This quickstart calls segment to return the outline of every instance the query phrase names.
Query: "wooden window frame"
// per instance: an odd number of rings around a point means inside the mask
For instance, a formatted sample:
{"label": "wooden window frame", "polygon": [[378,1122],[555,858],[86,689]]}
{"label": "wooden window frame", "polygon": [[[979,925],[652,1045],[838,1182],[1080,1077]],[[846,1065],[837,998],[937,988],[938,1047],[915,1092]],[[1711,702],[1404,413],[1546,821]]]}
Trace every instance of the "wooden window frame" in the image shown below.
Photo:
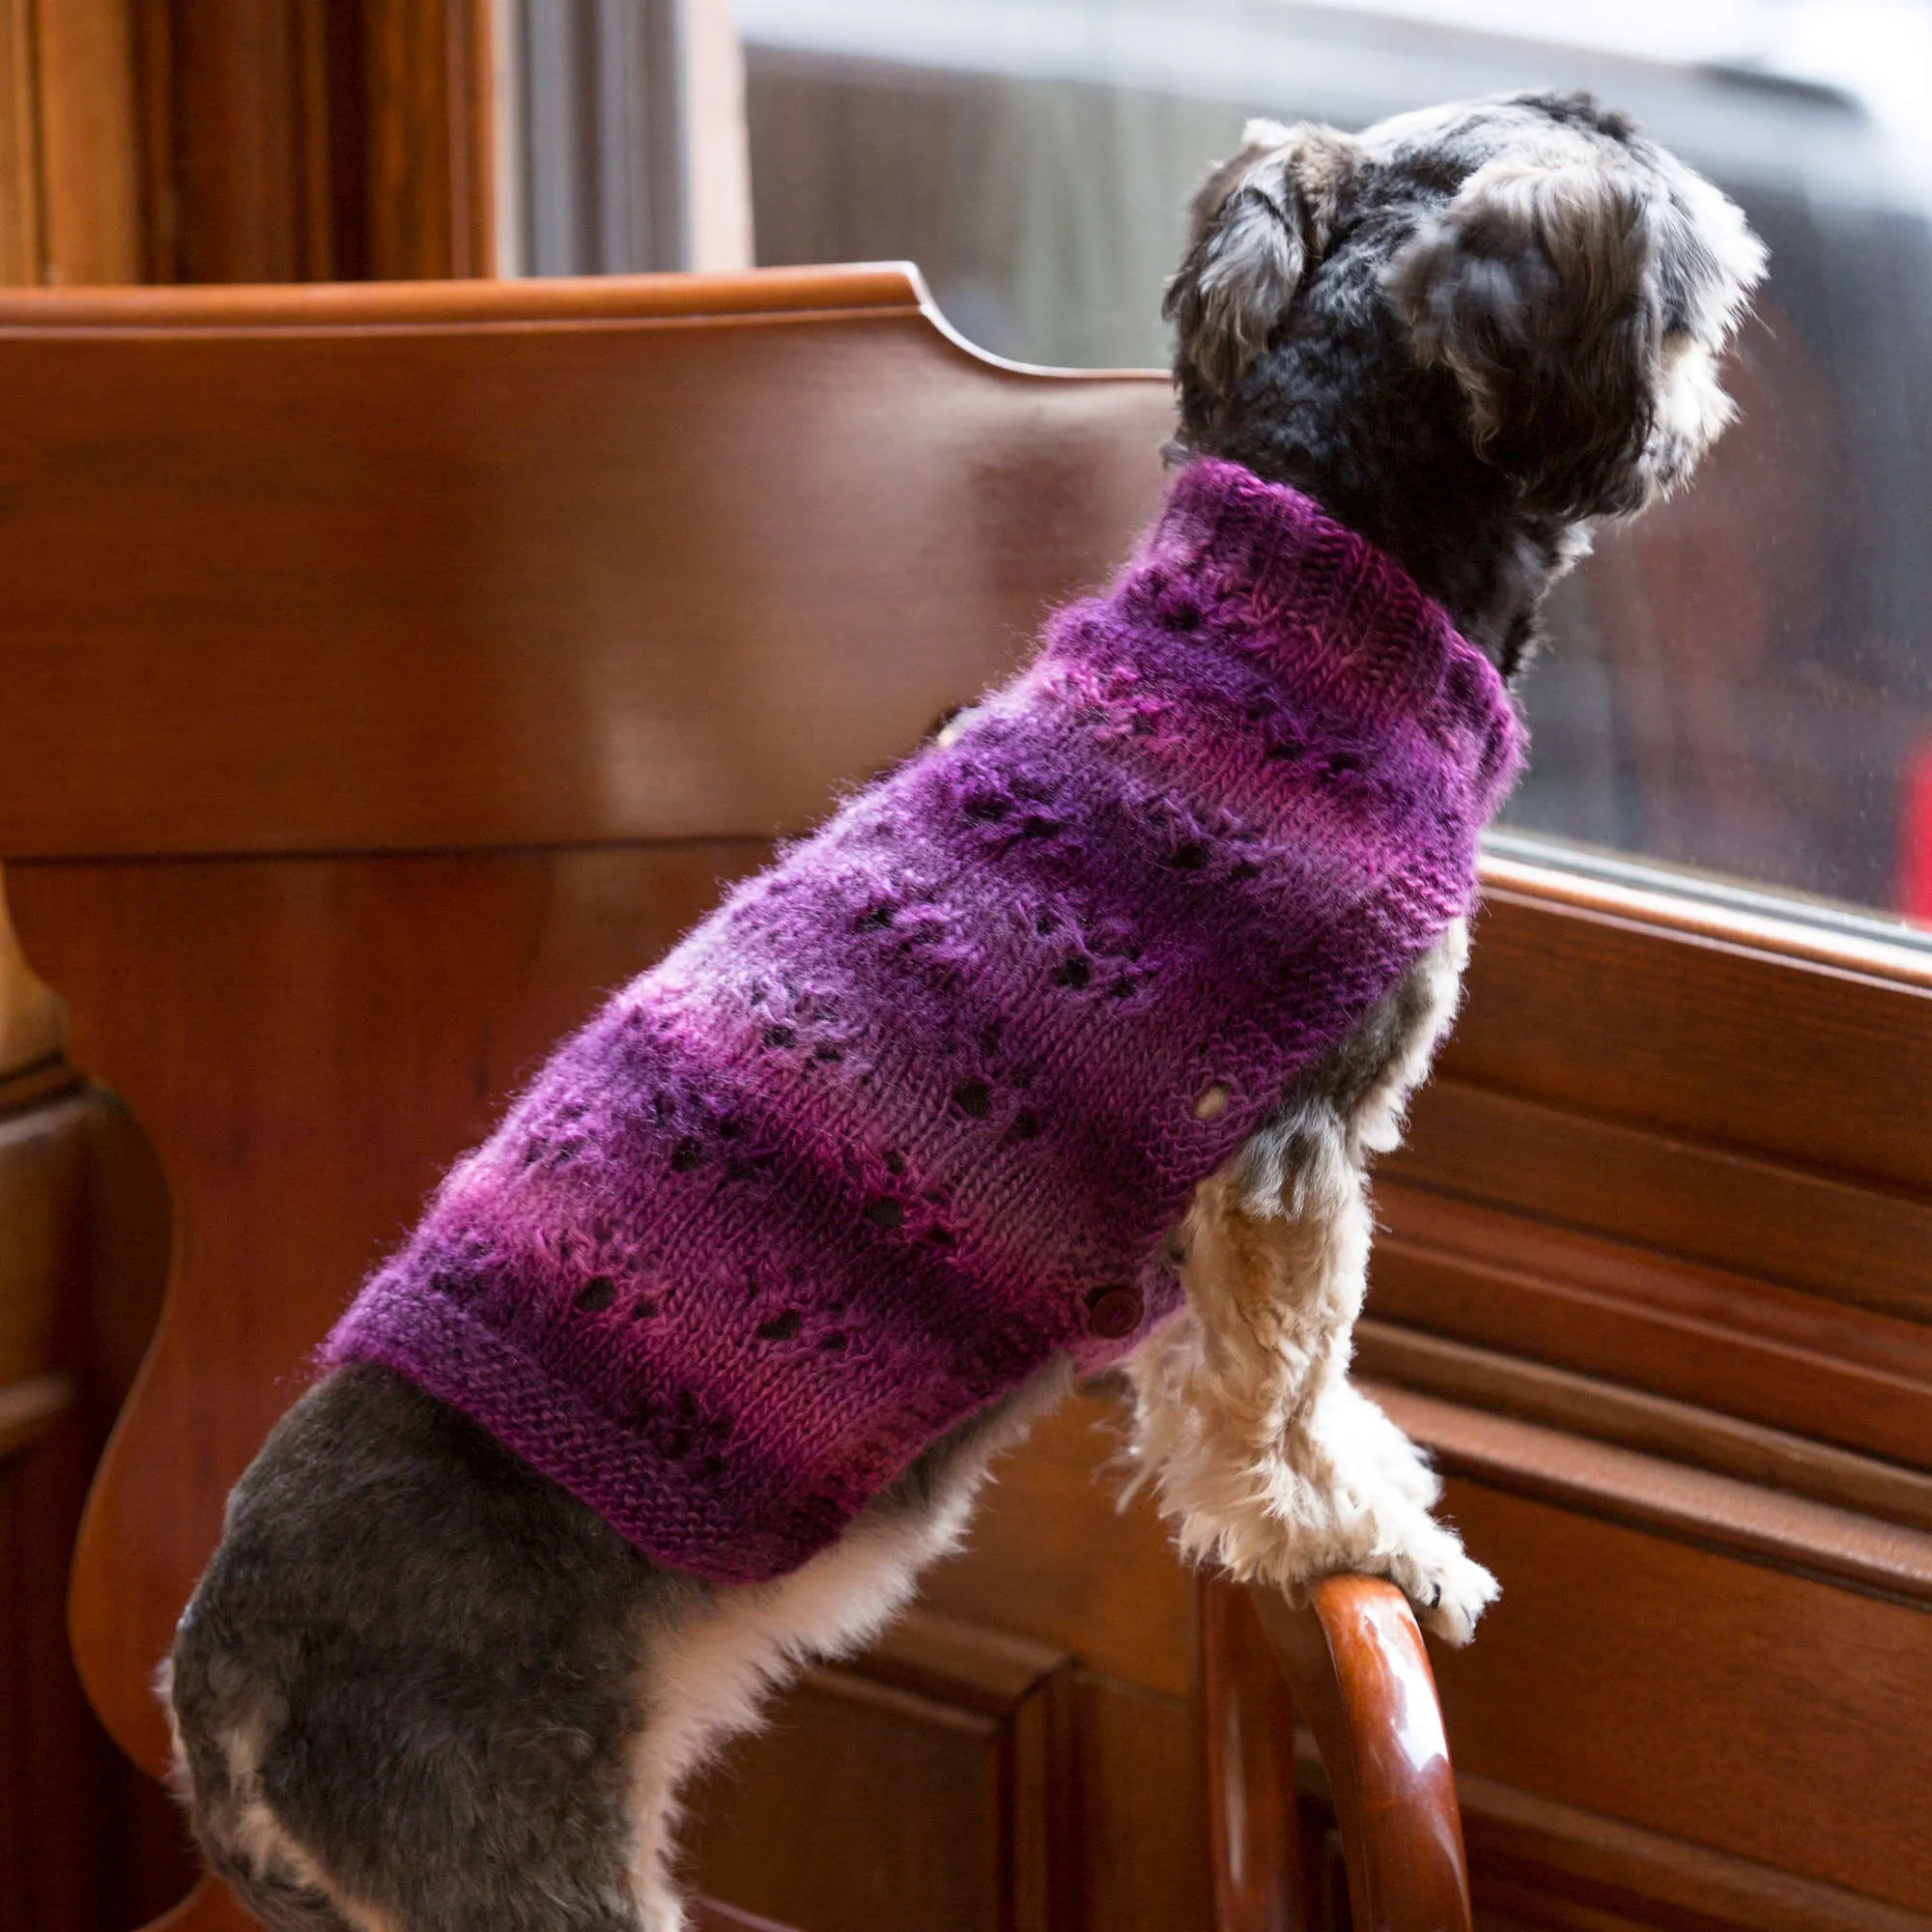
{"label": "wooden window frame", "polygon": [[1525,857],[1489,855],[1463,1013],[1431,1086],[1417,1098],[1408,1141],[1378,1177],[1378,1237],[1359,1360],[1397,1414],[1456,1473],[1918,1600],[1932,1598],[1932,960],[1908,933],[1855,918],[1838,927],[1768,895],[1674,893],[1669,878],[1611,880]]}

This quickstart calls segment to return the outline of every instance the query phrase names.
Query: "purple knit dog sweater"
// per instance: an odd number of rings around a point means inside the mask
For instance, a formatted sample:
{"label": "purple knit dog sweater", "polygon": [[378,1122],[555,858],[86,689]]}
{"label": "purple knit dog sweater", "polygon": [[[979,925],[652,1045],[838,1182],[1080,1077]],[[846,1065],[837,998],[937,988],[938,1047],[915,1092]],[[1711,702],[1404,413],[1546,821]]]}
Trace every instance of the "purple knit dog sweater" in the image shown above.
{"label": "purple knit dog sweater", "polygon": [[1180,1298],[1160,1241],[1192,1194],[1472,899],[1477,836],[1519,765],[1520,731],[1497,673],[1393,562],[1297,493],[1216,461],[1184,469],[1140,552],[1107,594],[1060,611],[1029,669],[747,884],[561,1047],[489,1140],[453,1168],[407,1246],[373,1277],[325,1347],[324,1360],[384,1363],[460,1409],[662,1563],[723,1582],[771,1578],[818,1550],[931,1440],[1065,1352],[1089,1371],[1123,1353]]}

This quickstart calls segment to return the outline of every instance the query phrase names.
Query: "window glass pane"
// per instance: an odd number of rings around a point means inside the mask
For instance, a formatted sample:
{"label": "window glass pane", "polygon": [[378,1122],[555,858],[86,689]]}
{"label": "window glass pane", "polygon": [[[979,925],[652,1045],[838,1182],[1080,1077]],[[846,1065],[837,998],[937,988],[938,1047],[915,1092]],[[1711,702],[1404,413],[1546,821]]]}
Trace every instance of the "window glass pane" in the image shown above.
{"label": "window glass pane", "polygon": [[761,262],[914,258],[954,324],[985,348],[1028,360],[1094,366],[1163,363],[1158,290],[1178,257],[1185,197],[1252,112],[1356,127],[1406,108],[1519,86],[1586,86],[1631,113],[1737,199],[1772,250],[1773,268],[1729,378],[1742,415],[1685,496],[1600,540],[1598,554],[1551,599],[1552,647],[1525,679],[1536,766],[1508,809],[1510,826],[1841,902],[1932,916],[1932,0],[1404,0],[1316,8],[1240,0],[737,0],[747,49],[756,234]]}

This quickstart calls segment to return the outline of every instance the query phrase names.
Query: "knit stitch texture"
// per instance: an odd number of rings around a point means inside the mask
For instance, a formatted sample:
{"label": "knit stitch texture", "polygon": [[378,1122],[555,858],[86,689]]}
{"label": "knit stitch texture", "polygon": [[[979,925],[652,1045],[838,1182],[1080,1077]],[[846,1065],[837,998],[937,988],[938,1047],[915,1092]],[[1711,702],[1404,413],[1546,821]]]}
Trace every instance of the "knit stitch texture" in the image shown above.
{"label": "knit stitch texture", "polygon": [[1065,1352],[1089,1371],[1120,1356],[1179,1303],[1160,1240],[1190,1196],[1472,900],[1477,836],[1520,765],[1520,728],[1496,672],[1393,562],[1297,493],[1214,461],[1184,469],[1138,554],[1107,593],[1058,613],[1032,667],[747,884],[560,1048],[485,1145],[454,1167],[406,1247],[371,1278],[321,1357],[384,1363],[463,1411],[662,1563],[727,1583],[773,1577],[821,1548],[927,1443]]}

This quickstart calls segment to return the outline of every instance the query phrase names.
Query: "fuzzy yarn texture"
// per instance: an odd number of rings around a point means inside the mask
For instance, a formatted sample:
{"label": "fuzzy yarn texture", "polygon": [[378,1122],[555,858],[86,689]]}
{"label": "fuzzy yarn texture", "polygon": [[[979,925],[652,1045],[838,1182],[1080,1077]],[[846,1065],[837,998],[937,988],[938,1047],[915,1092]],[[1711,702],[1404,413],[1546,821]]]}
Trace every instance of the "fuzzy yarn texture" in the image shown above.
{"label": "fuzzy yarn texture", "polygon": [[1119,1357],[1180,1302],[1161,1240],[1191,1196],[1473,899],[1477,837],[1520,764],[1521,730],[1497,672],[1394,562],[1295,491],[1205,459],[1182,469],[1134,558],[1105,594],[1060,611],[1030,668],[746,884],[560,1048],[485,1144],[454,1166],[409,1242],[362,1290],[320,1359],[383,1363],[466,1413],[662,1563],[724,1583],[771,1578],[820,1549],[928,1443],[1065,1353],[1088,1372]]}

